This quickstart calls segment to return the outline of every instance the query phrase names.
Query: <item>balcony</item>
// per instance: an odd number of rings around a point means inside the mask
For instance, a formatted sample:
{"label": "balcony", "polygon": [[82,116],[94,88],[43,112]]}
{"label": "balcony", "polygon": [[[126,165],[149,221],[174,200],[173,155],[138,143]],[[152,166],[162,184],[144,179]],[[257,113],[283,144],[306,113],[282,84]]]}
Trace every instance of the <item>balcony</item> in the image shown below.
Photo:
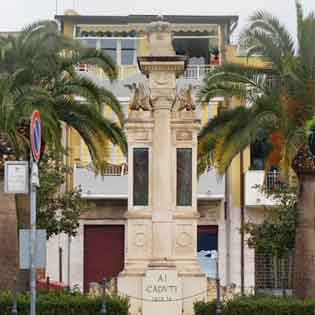
{"label": "balcony", "polygon": [[[108,80],[108,78],[100,68],[94,65],[82,64],[81,64],[76,67],[76,71],[81,74],[87,74],[91,79],[95,78],[104,80]],[[119,66],[118,69],[118,78],[119,80],[123,80],[129,77],[140,73],[137,65],[125,65],[123,66]]]}
{"label": "balcony", "polygon": [[262,170],[248,170],[245,175],[245,205],[248,207],[271,206],[275,206],[276,202],[271,196],[267,196],[267,194],[262,191],[262,188],[267,191],[271,192],[276,188],[280,187],[281,183],[279,179],[279,172],[275,171],[268,172],[267,174]]}
{"label": "balcony", "polygon": [[183,77],[186,79],[191,80],[203,80],[203,79],[210,71],[214,69],[215,66],[213,65],[188,65],[185,72],[184,73]]}
{"label": "balcony", "polygon": [[110,165],[106,168],[103,176],[100,175],[96,175],[93,168],[88,166],[81,167],[77,166],[74,169],[74,187],[80,187],[82,191],[82,197],[89,199],[100,199],[104,198],[115,199],[127,199],[128,193],[128,168],[126,164],[120,165]]}
{"label": "balcony", "polygon": [[[215,66],[213,65],[188,65],[182,77],[183,78],[189,80],[196,80],[198,81],[203,79]],[[81,74],[87,74],[91,79],[95,78],[96,79],[108,80],[107,76],[104,73],[99,67],[93,65],[81,64],[76,67],[76,71]],[[118,76],[119,80],[124,80],[132,76],[140,73],[139,69],[137,65],[127,65],[123,66],[118,66]]]}
{"label": "balcony", "polygon": [[[128,195],[128,168],[126,164],[120,165],[110,165],[107,167],[103,176],[95,174],[93,168],[86,166],[76,166],[74,169],[74,186],[81,187],[83,198],[92,199],[127,199]],[[224,178],[218,176],[214,170],[210,170],[210,171],[200,176],[198,183],[198,199],[207,200],[216,200],[224,198],[224,191],[225,187]]]}
{"label": "balcony", "polygon": [[211,169],[198,177],[198,199],[205,199],[203,200],[210,199],[222,199],[224,198],[225,190],[225,181],[224,177],[218,175],[216,171],[213,169]]}

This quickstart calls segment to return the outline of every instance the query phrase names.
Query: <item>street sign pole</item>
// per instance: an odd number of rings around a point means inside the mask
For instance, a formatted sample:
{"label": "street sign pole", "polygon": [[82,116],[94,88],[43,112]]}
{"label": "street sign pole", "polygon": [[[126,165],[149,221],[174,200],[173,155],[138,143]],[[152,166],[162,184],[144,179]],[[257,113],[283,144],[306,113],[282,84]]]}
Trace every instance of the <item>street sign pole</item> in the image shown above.
{"label": "street sign pole", "polygon": [[[36,268],[35,264],[36,246],[36,186],[36,172],[38,176],[37,163],[33,161],[33,158],[31,157],[32,162],[31,171],[30,194],[31,216],[30,214],[31,219],[30,224],[31,231],[30,244],[30,263],[31,267],[30,276],[31,300],[31,304],[30,315],[36,315]],[[37,168],[37,173],[36,171]]]}
{"label": "street sign pole", "polygon": [[36,241],[37,237],[36,224],[36,191],[39,186],[38,166],[38,162],[40,158],[41,152],[41,125],[40,114],[38,111],[34,111],[31,118],[30,131],[31,152],[30,156],[31,164],[31,170],[30,193],[30,209],[31,207],[30,224],[31,231],[30,240],[30,284],[31,296],[30,311],[30,315],[36,315]]}

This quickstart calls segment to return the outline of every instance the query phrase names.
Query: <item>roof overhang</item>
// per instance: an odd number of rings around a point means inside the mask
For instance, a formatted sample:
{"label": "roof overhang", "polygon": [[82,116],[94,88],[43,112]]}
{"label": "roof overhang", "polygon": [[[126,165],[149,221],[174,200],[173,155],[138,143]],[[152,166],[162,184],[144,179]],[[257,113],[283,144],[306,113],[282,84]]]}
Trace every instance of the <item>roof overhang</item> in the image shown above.
{"label": "roof overhang", "polygon": [[152,22],[161,21],[161,19],[166,22],[173,24],[201,24],[208,25],[234,23],[238,21],[238,16],[234,15],[166,15],[162,16],[156,15],[137,15],[115,16],[108,16],[86,15],[56,15],[55,19],[61,22],[66,21],[72,22],[76,24],[111,25],[136,24],[134,25],[143,24],[147,24]]}
{"label": "roof overhang", "polygon": [[56,15],[55,19],[61,23],[68,22],[76,25],[81,31],[108,32],[145,32],[147,24],[153,22],[161,20],[171,23],[171,30],[174,32],[206,32],[208,33],[217,32],[218,25],[228,25],[230,34],[232,33],[238,22],[238,16],[234,15],[217,15],[215,16],[211,15],[207,16],[203,15],[165,15],[162,17],[158,15],[139,15],[117,16],[103,16],[81,15]]}

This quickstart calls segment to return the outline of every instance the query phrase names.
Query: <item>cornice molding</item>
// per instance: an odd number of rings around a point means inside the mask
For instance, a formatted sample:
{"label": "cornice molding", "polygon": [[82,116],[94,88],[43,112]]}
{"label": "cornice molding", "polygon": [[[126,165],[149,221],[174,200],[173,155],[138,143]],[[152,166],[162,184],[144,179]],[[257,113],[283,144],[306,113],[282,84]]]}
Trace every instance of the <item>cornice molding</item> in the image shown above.
{"label": "cornice molding", "polygon": [[[147,32],[148,23],[136,23],[134,24],[127,24],[123,25],[123,24],[119,25],[115,24],[101,25],[94,25],[78,24],[77,27],[79,27],[81,32],[121,32]],[[218,34],[218,24],[171,24],[171,32],[207,32],[211,33]]]}

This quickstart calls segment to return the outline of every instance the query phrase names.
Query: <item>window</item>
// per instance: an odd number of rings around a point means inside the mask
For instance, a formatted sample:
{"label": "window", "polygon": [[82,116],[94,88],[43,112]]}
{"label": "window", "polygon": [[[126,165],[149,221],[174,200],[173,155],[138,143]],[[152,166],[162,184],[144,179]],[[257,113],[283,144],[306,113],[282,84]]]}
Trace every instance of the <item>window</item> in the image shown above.
{"label": "window", "polygon": [[117,40],[115,39],[109,38],[105,38],[100,40],[100,48],[107,54],[116,62],[117,60]]}
{"label": "window", "polygon": [[200,59],[201,60],[196,62],[203,64],[209,64],[209,39],[201,36],[191,35],[193,36],[175,36],[173,40],[173,44],[176,54],[189,56],[189,58],[195,57]]}
{"label": "window", "polygon": [[133,39],[122,39],[121,42],[121,64],[124,65],[131,65],[135,64],[136,58],[136,41]]}
{"label": "window", "polygon": [[149,152],[148,148],[134,148],[133,153],[133,202],[134,206],[148,206],[149,179]]}
{"label": "window", "polygon": [[281,259],[274,257],[270,254],[256,251],[255,254],[255,285],[257,289],[261,291],[268,290],[274,291],[292,288],[293,270],[293,254],[288,257]]}
{"label": "window", "polygon": [[271,146],[268,141],[267,134],[263,131],[261,131],[258,136],[256,141],[251,144],[250,157],[251,155],[251,169],[256,170],[264,170],[265,168],[266,159],[271,148]]}
{"label": "window", "polygon": [[93,49],[97,48],[97,39],[93,38],[84,38],[80,39],[80,42],[86,47],[91,48],[95,48]]}
{"label": "window", "polygon": [[132,65],[136,64],[137,50],[137,39],[133,38],[117,38],[105,37],[103,38],[80,38],[80,40],[84,46],[91,48],[102,49],[104,53],[108,55],[119,65]]}
{"label": "window", "polygon": [[177,196],[176,194],[177,200],[177,206],[192,206],[192,148],[178,148],[177,151]]}

